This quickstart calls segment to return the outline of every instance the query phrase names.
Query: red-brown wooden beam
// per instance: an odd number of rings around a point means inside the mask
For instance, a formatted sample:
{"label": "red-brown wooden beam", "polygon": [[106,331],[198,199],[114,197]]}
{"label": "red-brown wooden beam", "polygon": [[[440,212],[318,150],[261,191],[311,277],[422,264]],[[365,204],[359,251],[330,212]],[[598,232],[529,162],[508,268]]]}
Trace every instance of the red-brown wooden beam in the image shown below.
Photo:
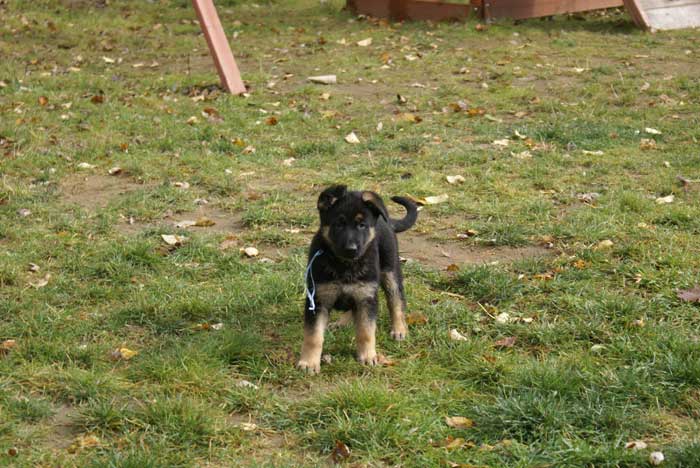
{"label": "red-brown wooden beam", "polygon": [[196,11],[199,20],[200,26],[204,34],[211,54],[213,58],[221,81],[222,87],[233,94],[241,94],[246,92],[245,86],[241,78],[241,76],[212,0],[191,0]]}
{"label": "red-brown wooden beam", "polygon": [[500,18],[523,19],[579,12],[591,10],[618,7],[623,6],[623,0],[483,0],[483,14],[486,19]]}
{"label": "red-brown wooden beam", "polygon": [[363,14],[369,16],[381,18],[388,18],[396,20],[425,20],[438,21],[463,19],[469,16],[474,8],[467,4],[458,4],[427,0],[347,0],[347,8],[355,14]]}

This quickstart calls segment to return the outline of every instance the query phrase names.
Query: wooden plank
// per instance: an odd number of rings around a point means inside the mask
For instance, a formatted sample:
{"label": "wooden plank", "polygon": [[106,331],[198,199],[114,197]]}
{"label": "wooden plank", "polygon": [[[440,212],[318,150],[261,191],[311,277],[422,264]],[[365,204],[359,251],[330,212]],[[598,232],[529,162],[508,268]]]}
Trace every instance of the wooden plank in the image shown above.
{"label": "wooden plank", "polygon": [[439,21],[461,19],[468,17],[475,7],[465,4],[458,4],[445,2],[434,0],[348,0],[346,5],[348,9],[356,14],[363,14],[368,16],[398,20],[424,20]]}
{"label": "wooden plank", "polygon": [[700,27],[700,0],[624,0],[625,6],[637,24],[643,28],[653,30],[664,30]]}
{"label": "wooden plank", "polygon": [[241,94],[246,92],[245,86],[241,78],[240,73],[212,0],[191,0],[196,11],[199,20],[200,26],[204,34],[220,78],[222,86],[228,91],[233,94]]}
{"label": "wooden plank", "polygon": [[488,19],[497,18],[503,18],[522,19],[563,14],[599,9],[618,7],[623,6],[623,0],[483,0],[484,12],[484,17]]}

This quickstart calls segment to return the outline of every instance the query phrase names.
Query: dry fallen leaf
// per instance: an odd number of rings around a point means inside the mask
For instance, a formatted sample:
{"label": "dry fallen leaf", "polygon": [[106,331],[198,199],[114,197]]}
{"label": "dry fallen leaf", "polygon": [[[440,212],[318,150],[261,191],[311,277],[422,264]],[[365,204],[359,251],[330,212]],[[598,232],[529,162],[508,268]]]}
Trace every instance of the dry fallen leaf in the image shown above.
{"label": "dry fallen leaf", "polygon": [[465,239],[479,235],[479,231],[472,229],[468,229],[462,233],[459,233],[455,236],[459,239]]}
{"label": "dry fallen leaf", "polygon": [[696,286],[691,289],[677,291],[677,297],[681,300],[687,302],[693,302],[700,303],[700,286]]}
{"label": "dry fallen leaf", "polygon": [[314,83],[330,85],[328,84],[335,84],[337,83],[337,79],[336,75],[319,75],[321,76],[316,76],[308,77],[308,80]]}
{"label": "dry fallen leaf", "polygon": [[16,340],[12,339],[8,339],[1,342],[0,343],[0,356],[2,356],[8,354],[12,349],[16,347]]}
{"label": "dry fallen leaf", "polygon": [[614,245],[613,241],[607,239],[601,241],[595,246],[595,250],[602,250],[610,248]]}
{"label": "dry fallen leaf", "polygon": [[658,204],[669,204],[674,202],[675,198],[676,197],[672,194],[669,195],[664,197],[659,197],[654,201]]}
{"label": "dry fallen leaf", "polygon": [[82,162],[77,165],[77,166],[78,169],[85,170],[93,169],[97,166],[88,163],[86,162]]}
{"label": "dry fallen leaf", "polygon": [[31,211],[29,209],[23,208],[17,210],[17,214],[21,217],[27,217],[31,215]]}
{"label": "dry fallen leaf", "polygon": [[28,266],[28,270],[32,272],[37,272],[41,269],[40,268],[37,264],[31,263],[29,263]]}
{"label": "dry fallen leaf", "polygon": [[494,342],[494,346],[501,348],[509,348],[513,347],[517,339],[516,337],[512,336],[508,337],[501,339]]}
{"label": "dry fallen leaf", "polygon": [[278,121],[278,120],[275,116],[271,116],[267,118],[265,122],[266,124],[272,126],[277,125]]}
{"label": "dry fallen leaf", "polygon": [[215,221],[205,217],[201,217],[195,222],[194,226],[199,227],[210,227],[216,225]]}
{"label": "dry fallen leaf", "polygon": [[196,221],[190,220],[183,220],[175,223],[175,227],[179,229],[185,229],[196,225]]}
{"label": "dry fallen leaf", "polygon": [[118,175],[122,173],[122,168],[117,166],[116,166],[114,167],[113,167],[108,170],[108,174],[113,176]]}
{"label": "dry fallen leaf", "polygon": [[38,98],[38,102],[40,106],[44,107],[49,103],[49,99],[45,96],[41,96]]}
{"label": "dry fallen leaf", "polygon": [[246,248],[241,248],[239,251],[244,254],[248,257],[255,257],[259,255],[259,252],[257,248],[253,247],[244,247]]}
{"label": "dry fallen leaf", "polygon": [[406,321],[408,325],[424,324],[428,323],[428,317],[423,314],[416,312],[412,312],[414,313],[409,313],[406,317]]}
{"label": "dry fallen leaf", "polygon": [[649,150],[656,149],[657,145],[655,140],[651,138],[642,138],[640,141],[640,149],[645,150]]}
{"label": "dry fallen leaf", "polygon": [[450,264],[444,269],[448,272],[455,272],[459,271],[460,267],[456,264],[452,263],[453,264]]}
{"label": "dry fallen leaf", "polygon": [[372,38],[368,38],[359,41],[356,43],[357,45],[362,47],[366,47],[372,44]]}
{"label": "dry fallen leaf", "polygon": [[511,318],[509,314],[505,312],[502,312],[495,317],[495,321],[498,323],[505,324],[511,321]]}
{"label": "dry fallen leaf", "polygon": [[420,123],[422,120],[422,118],[412,113],[399,113],[395,118],[396,121],[399,122]]}
{"label": "dry fallen leaf", "polygon": [[655,466],[661,465],[664,462],[665,458],[662,452],[659,451],[655,451],[650,453],[649,458],[649,463]]}
{"label": "dry fallen leaf", "polygon": [[347,135],[344,138],[346,142],[352,144],[356,144],[360,143],[360,141],[356,134],[353,132],[352,132]]}
{"label": "dry fallen leaf", "polygon": [[77,437],[74,441],[67,449],[68,452],[73,454],[85,449],[99,447],[101,443],[99,439],[93,435],[82,435]]}
{"label": "dry fallen leaf", "polygon": [[646,127],[645,130],[646,133],[653,135],[661,135],[662,133],[662,132],[654,128]]}
{"label": "dry fallen leaf", "polygon": [[432,196],[426,197],[423,199],[425,203],[426,204],[430,205],[437,204],[445,202],[450,198],[447,194],[441,194],[443,195]]}
{"label": "dry fallen leaf", "polygon": [[381,366],[390,367],[395,365],[396,361],[389,357],[382,354],[378,354],[377,357],[377,364]]}
{"label": "dry fallen leaf", "polygon": [[172,185],[177,188],[186,189],[184,190],[189,189],[190,185],[188,182],[181,182],[177,181],[179,182],[173,182]]}
{"label": "dry fallen leaf", "polygon": [[495,140],[493,141],[493,145],[502,147],[506,147],[509,145],[510,141],[510,140],[506,138],[507,139],[501,139]]}
{"label": "dry fallen leaf", "polygon": [[459,175],[449,175],[445,177],[448,183],[453,185],[458,184],[465,182],[465,178],[463,176]]}
{"label": "dry fallen leaf", "polygon": [[166,244],[173,246],[177,246],[181,245],[189,239],[185,236],[163,234],[165,235],[161,235],[161,237]]}
{"label": "dry fallen leaf", "polygon": [[474,422],[470,419],[465,417],[459,416],[454,416],[452,417],[446,416],[445,419],[446,424],[450,427],[458,429],[463,429],[470,428],[474,426]]}
{"label": "dry fallen leaf", "polygon": [[250,388],[256,390],[260,388],[255,384],[246,380],[241,380],[237,382],[236,386],[242,388]]}
{"label": "dry fallen leaf", "polygon": [[292,157],[283,160],[282,164],[287,167],[291,167],[296,160],[296,158]]}
{"label": "dry fallen leaf", "polygon": [[351,451],[349,447],[344,443],[339,440],[336,440],[335,445],[331,454],[331,457],[334,463],[338,464],[344,461],[350,457]]}
{"label": "dry fallen leaf", "polygon": [[34,282],[30,282],[29,284],[33,287],[38,289],[46,286],[51,278],[51,274],[47,273],[43,278]]}
{"label": "dry fallen leaf", "polygon": [[125,347],[121,347],[116,349],[112,351],[110,355],[113,360],[129,360],[136,356],[139,353],[136,351],[134,351]]}
{"label": "dry fallen leaf", "polygon": [[247,422],[243,422],[238,425],[238,427],[244,431],[249,432],[250,432],[254,431],[258,429],[258,426],[254,423]]}
{"label": "dry fallen leaf", "polygon": [[458,331],[455,329],[451,329],[449,333],[449,337],[453,340],[458,341],[467,341],[468,339]]}

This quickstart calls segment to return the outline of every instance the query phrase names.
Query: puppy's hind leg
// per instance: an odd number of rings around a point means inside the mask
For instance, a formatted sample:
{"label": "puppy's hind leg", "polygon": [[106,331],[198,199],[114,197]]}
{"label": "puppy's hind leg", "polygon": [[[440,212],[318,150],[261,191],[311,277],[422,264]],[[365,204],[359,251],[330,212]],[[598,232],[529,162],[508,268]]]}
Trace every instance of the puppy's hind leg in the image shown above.
{"label": "puppy's hind leg", "polygon": [[388,271],[383,271],[381,275],[381,280],[382,288],[386,294],[387,304],[390,313],[392,325],[391,332],[391,337],[396,341],[404,340],[408,334],[408,330],[405,317],[405,300],[401,275],[399,271],[398,275],[395,271],[390,270]]}
{"label": "puppy's hind leg", "polygon": [[328,321],[329,314],[327,309],[319,308],[314,312],[306,310],[304,329],[304,338],[300,358],[297,364],[298,368],[312,374],[318,374],[320,371],[320,364],[325,331]]}

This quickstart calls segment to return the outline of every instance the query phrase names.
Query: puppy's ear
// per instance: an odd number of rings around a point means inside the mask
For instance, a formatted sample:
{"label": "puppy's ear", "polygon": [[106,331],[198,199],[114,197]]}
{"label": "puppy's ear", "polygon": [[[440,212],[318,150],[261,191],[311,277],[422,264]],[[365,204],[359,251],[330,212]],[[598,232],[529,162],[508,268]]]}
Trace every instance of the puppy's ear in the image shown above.
{"label": "puppy's ear", "polygon": [[336,185],[329,187],[321,193],[318,200],[317,205],[318,210],[322,212],[327,210],[331,208],[337,201],[345,196],[347,192],[347,187],[344,185]]}
{"label": "puppy's ear", "polygon": [[375,213],[375,215],[383,217],[386,222],[389,222],[389,216],[386,208],[380,196],[374,192],[368,191],[363,191],[362,194],[362,200],[369,209]]}

